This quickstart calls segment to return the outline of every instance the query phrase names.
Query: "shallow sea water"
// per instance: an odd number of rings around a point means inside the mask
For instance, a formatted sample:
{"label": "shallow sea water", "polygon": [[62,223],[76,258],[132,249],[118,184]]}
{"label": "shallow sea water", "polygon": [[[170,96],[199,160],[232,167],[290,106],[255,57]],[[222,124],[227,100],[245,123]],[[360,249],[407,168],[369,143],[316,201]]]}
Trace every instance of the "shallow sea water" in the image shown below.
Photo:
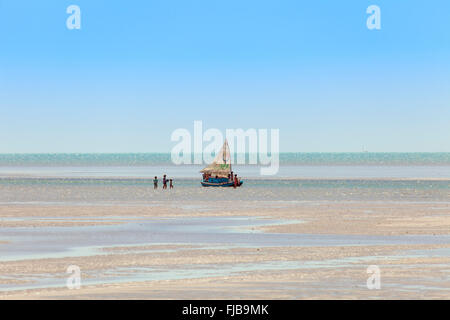
{"label": "shallow sea water", "polygon": [[73,205],[102,204],[122,204],[162,202],[170,205],[177,201],[196,201],[204,203],[226,200],[239,201],[295,201],[318,200],[375,200],[436,201],[450,201],[450,180],[431,180],[351,179],[244,179],[244,185],[238,189],[230,188],[207,188],[201,187],[199,179],[186,178],[174,180],[174,190],[153,189],[152,179],[118,178],[0,178],[0,204],[69,204]]}

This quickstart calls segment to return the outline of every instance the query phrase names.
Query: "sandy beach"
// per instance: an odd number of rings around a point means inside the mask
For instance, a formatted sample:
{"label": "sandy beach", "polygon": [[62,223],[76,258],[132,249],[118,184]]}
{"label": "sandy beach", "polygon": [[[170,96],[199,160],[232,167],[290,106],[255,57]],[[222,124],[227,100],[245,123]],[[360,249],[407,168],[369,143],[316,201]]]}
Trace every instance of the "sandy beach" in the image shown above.
{"label": "sandy beach", "polygon": [[[239,299],[356,299],[360,298],[393,299],[450,298],[450,203],[441,201],[419,202],[401,201],[252,201],[203,203],[199,201],[182,201],[169,205],[71,205],[0,205],[0,223],[2,256],[0,262],[0,299],[7,299]],[[68,289],[66,285],[68,265],[78,265],[81,271],[81,289]],[[367,267],[376,264],[381,270],[381,289],[369,290],[366,284],[368,276]],[[53,249],[46,250],[50,242]]]}

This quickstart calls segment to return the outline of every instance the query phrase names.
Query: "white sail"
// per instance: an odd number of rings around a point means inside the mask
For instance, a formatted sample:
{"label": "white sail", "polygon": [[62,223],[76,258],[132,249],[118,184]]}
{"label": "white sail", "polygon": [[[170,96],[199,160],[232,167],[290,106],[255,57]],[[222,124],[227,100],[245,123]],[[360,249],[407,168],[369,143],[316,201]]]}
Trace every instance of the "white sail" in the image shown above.
{"label": "white sail", "polygon": [[231,160],[230,149],[227,140],[225,140],[223,146],[217,154],[212,163],[206,167],[202,170],[200,172],[209,174],[213,176],[223,177],[227,177],[231,172]]}

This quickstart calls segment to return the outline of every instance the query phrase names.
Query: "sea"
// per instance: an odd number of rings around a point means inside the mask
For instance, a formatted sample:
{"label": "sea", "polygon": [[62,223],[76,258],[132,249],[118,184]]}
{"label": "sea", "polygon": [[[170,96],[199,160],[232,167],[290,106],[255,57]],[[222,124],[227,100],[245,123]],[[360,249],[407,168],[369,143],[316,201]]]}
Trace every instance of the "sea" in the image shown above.
{"label": "sea", "polygon": [[[57,203],[82,204],[114,203],[119,204],[185,200],[206,201],[229,200],[276,201],[338,200],[450,201],[450,153],[280,153],[279,158],[280,162],[277,174],[269,176],[261,175],[261,165],[236,165],[232,168],[244,182],[243,187],[238,190],[210,190],[218,188],[202,188],[200,184],[202,165],[178,165],[172,164],[170,153],[85,154],[0,154],[0,203],[29,203],[46,204]],[[157,176],[160,181],[164,173],[174,180],[174,190],[153,190],[153,177]]]}

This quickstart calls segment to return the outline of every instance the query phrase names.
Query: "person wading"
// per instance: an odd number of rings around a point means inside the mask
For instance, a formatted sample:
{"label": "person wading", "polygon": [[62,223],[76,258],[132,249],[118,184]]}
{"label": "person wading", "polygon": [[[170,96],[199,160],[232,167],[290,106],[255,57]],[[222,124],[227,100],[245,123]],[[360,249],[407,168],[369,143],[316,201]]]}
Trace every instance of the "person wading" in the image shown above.
{"label": "person wading", "polygon": [[165,174],[163,177],[163,189],[167,189],[167,179]]}

